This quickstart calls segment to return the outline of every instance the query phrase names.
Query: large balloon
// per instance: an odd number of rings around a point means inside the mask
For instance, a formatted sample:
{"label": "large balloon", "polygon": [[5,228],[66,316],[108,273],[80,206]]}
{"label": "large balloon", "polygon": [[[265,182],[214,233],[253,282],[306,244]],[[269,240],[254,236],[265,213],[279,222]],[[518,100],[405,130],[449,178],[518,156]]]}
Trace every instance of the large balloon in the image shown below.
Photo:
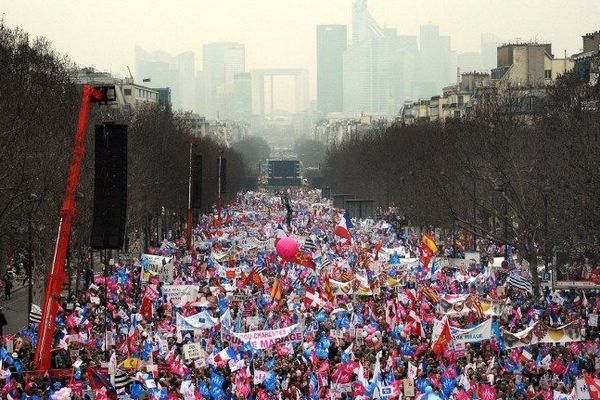
{"label": "large balloon", "polygon": [[276,248],[279,256],[286,261],[290,261],[294,259],[295,256],[299,249],[299,245],[297,241],[290,237],[286,237],[281,239],[277,242]]}

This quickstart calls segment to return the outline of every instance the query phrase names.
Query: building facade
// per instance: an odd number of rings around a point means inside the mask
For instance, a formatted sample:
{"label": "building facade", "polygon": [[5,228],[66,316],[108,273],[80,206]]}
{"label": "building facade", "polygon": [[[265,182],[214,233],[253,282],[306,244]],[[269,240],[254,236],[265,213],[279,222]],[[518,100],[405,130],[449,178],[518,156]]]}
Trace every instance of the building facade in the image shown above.
{"label": "building facade", "polygon": [[74,77],[74,81],[78,84],[107,85],[115,85],[116,102],[113,107],[118,107],[125,111],[132,111],[146,104],[161,104],[161,99],[159,90],[142,85],[136,84],[132,78],[119,79],[113,76],[109,73],[96,71],[91,68],[84,68],[77,71]]}
{"label": "building facade", "polygon": [[537,88],[553,83],[557,77],[571,70],[574,64],[572,60],[567,58],[555,58],[552,52],[552,48],[551,44],[527,43],[504,44],[497,49],[497,67],[492,70],[492,79],[496,81],[500,86],[523,87]]}

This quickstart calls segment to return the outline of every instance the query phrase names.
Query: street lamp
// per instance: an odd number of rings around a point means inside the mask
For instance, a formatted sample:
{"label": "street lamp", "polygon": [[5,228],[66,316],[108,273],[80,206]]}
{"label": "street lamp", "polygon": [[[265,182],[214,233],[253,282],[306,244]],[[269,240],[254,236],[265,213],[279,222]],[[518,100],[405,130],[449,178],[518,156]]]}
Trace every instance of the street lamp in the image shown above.
{"label": "street lamp", "polygon": [[548,250],[549,246],[548,241],[548,195],[553,189],[551,185],[547,183],[543,188],[544,212],[544,260],[545,272],[548,273],[548,263],[549,265]]}
{"label": "street lamp", "polygon": [[[508,245],[509,247],[508,240],[508,203],[504,195],[503,207],[504,227],[504,233],[503,233],[505,244],[504,242],[505,248],[505,260],[508,260]],[[505,189],[504,184],[499,184],[494,187],[494,191],[505,194]]]}
{"label": "street lamp", "polygon": [[[477,181],[473,180],[473,223],[475,227],[477,224],[477,203],[476,182]],[[477,251],[477,237],[476,232],[475,234],[476,229],[473,229],[473,251]]]}
{"label": "street lamp", "polygon": [[28,282],[28,310],[30,310],[33,302],[33,283],[32,283],[34,263],[33,262],[33,256],[32,245],[33,241],[32,236],[33,226],[32,222],[33,206],[33,202],[36,201],[38,196],[34,193],[30,193],[28,197],[29,204],[28,213],[28,264],[27,268]]}

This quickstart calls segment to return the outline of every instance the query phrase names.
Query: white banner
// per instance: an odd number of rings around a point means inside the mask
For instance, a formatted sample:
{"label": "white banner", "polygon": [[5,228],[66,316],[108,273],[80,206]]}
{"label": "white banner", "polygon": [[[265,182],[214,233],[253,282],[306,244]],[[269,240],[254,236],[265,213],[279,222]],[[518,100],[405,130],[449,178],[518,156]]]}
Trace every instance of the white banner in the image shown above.
{"label": "white banner", "polygon": [[162,294],[167,296],[167,301],[172,301],[173,304],[178,307],[183,305],[187,302],[194,302],[199,294],[197,285],[164,285],[162,288]]}
{"label": "white banner", "polygon": [[522,331],[514,333],[502,329],[501,334],[507,349],[532,345],[538,343],[566,343],[582,341],[581,331],[578,320],[556,328],[548,327],[543,322],[537,321],[535,324]]}
{"label": "white banner", "polygon": [[208,329],[214,327],[218,323],[218,319],[212,317],[208,311],[204,311],[188,317],[185,317],[178,313],[176,320],[176,326],[178,330],[183,331],[192,331],[195,329]]}
{"label": "white banner", "polygon": [[299,324],[295,324],[285,328],[270,330],[262,330],[243,333],[230,332],[225,326],[221,330],[221,337],[222,341],[226,341],[232,344],[243,344],[249,341],[254,349],[264,349],[283,343],[302,340],[303,336],[302,332],[294,332]]}
{"label": "white banner", "polygon": [[492,318],[491,318],[474,327],[469,329],[451,328],[451,331],[453,339],[452,342],[457,344],[462,343],[474,343],[483,341],[491,339]]}

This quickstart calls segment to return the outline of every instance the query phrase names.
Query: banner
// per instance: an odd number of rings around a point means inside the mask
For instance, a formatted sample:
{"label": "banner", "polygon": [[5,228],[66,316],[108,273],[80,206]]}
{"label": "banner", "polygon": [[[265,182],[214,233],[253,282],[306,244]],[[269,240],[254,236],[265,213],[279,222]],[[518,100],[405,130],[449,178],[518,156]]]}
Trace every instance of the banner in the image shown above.
{"label": "banner", "polygon": [[491,339],[491,335],[492,320],[491,318],[478,325],[469,329],[451,328],[451,333],[453,338],[451,342],[456,344],[469,343],[475,343]]}
{"label": "banner", "polygon": [[285,328],[270,330],[250,331],[252,332],[240,333],[232,332],[223,326],[221,330],[221,339],[232,344],[243,344],[249,342],[254,349],[265,349],[279,344],[303,340],[303,336],[302,332],[294,332],[298,326],[298,324],[293,325]]}
{"label": "banner", "polygon": [[521,347],[539,343],[565,343],[581,341],[582,340],[580,327],[577,321],[568,324],[557,328],[548,327],[545,323],[538,321],[535,324],[522,331],[516,333],[512,333],[503,329],[501,334],[507,349]]}
{"label": "banner", "polygon": [[195,329],[208,329],[214,327],[218,322],[218,318],[213,318],[208,311],[204,311],[188,317],[185,317],[178,313],[177,312],[176,325],[177,329],[181,331],[192,331]]}
{"label": "banner", "polygon": [[187,302],[191,302],[195,301],[199,294],[197,285],[163,285],[162,288],[162,292],[164,296],[166,296],[167,301],[171,301],[175,306],[179,307],[183,305]]}
{"label": "banner", "polygon": [[[452,316],[464,314],[468,314],[470,312],[477,312],[474,309],[467,306],[469,304],[468,299],[469,295],[443,295],[438,307],[438,313]],[[480,303],[484,315],[493,316],[502,316],[505,310],[505,300],[498,301],[494,300],[481,300]]]}

